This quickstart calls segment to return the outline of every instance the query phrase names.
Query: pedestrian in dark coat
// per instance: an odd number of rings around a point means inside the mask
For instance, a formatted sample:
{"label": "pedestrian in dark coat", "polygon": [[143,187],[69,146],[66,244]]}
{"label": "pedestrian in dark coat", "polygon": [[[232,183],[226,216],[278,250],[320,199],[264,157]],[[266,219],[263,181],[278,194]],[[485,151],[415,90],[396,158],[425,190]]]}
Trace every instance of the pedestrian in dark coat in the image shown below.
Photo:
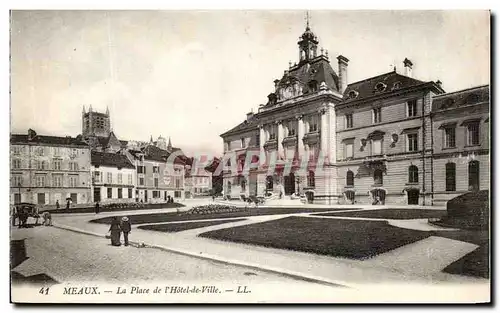
{"label": "pedestrian in dark coat", "polygon": [[70,200],[68,199],[67,198],[66,209],[69,209],[70,207]]}
{"label": "pedestrian in dark coat", "polygon": [[95,208],[95,213],[98,214],[100,212],[99,201],[96,201]]}
{"label": "pedestrian in dark coat", "polygon": [[120,241],[121,231],[120,222],[118,218],[119,217],[114,216],[112,221],[111,224],[109,231],[110,231],[111,243],[114,246],[119,246],[121,245]]}
{"label": "pedestrian in dark coat", "polygon": [[56,200],[56,209],[60,209],[60,205],[58,200]]}
{"label": "pedestrian in dark coat", "polygon": [[131,231],[131,224],[129,218],[125,216],[125,217],[122,218],[121,227],[124,236],[125,246],[127,246],[129,245],[128,236]]}

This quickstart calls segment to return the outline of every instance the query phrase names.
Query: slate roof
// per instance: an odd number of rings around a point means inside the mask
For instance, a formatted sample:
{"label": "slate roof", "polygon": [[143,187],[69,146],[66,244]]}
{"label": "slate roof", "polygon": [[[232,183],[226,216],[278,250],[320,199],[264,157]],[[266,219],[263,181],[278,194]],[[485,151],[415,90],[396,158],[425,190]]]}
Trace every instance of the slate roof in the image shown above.
{"label": "slate roof", "polygon": [[[419,85],[424,84],[425,82],[406,76],[399,74],[394,71],[369,78],[364,80],[349,84],[344,92],[343,98],[343,102],[346,103],[352,102],[368,98],[377,95],[388,94],[397,90]],[[385,84],[385,89],[379,92],[376,88],[379,83]],[[358,95],[353,98],[349,97],[351,91]]]}
{"label": "slate roof", "polygon": [[17,143],[22,144],[30,143],[37,144],[42,144],[58,146],[75,146],[88,147],[88,145],[79,138],[71,137],[63,137],[53,136],[37,135],[29,141],[28,139],[28,135],[16,134],[12,134],[10,140],[11,144]]}
{"label": "slate roof", "polygon": [[[153,145],[147,145],[141,149],[140,153],[144,154],[144,159],[149,160],[160,162],[167,162],[168,159],[171,153],[166,150],[157,147]],[[172,152],[180,151],[181,155],[176,157],[174,164],[180,164],[185,165],[187,157],[183,153],[181,149],[177,148],[173,148]],[[129,150],[135,157],[139,151]]]}
{"label": "slate roof", "polygon": [[483,102],[490,102],[490,95],[489,97],[490,89],[488,84],[483,86],[476,87],[445,94],[434,97],[432,105],[432,111],[441,110],[467,105],[471,105]]}
{"label": "slate roof", "polygon": [[[302,64],[298,67],[291,70],[288,74],[289,75],[295,78],[302,83],[303,87],[303,93],[306,94],[310,92],[309,88],[308,83],[313,80],[317,82],[318,89],[323,80],[332,91],[339,91],[338,86],[339,80],[338,76],[331,66],[327,59],[320,56],[310,61]],[[285,74],[281,80],[279,84],[285,83],[287,74]]]}
{"label": "slate roof", "polygon": [[135,169],[135,167],[126,156],[122,154],[93,151],[91,153],[91,164],[95,166],[104,166],[120,168],[126,168]]}

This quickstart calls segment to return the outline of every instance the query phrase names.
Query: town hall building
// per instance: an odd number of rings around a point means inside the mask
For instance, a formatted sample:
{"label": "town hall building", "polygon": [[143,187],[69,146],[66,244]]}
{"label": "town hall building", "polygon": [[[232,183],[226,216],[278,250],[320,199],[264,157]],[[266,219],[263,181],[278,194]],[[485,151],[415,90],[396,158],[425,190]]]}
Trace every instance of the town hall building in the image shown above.
{"label": "town hall building", "polygon": [[[470,190],[489,189],[489,141],[488,136],[489,86],[446,94],[440,81],[422,81],[412,76],[413,62],[405,57],[403,63],[403,74],[395,70],[356,82],[348,82],[348,57],[338,55],[336,70],[332,66],[327,51],[318,50],[319,41],[308,24],[298,43],[299,62],[288,68],[280,79],[274,81],[274,91],[269,94],[267,103],[260,106],[257,113],[250,112],[243,122],[222,134],[225,155],[223,162],[231,162],[230,155],[235,157],[237,164],[232,171],[226,168],[223,173],[223,188],[225,196],[232,198],[278,194],[283,197],[293,195],[306,195],[310,202],[333,204],[390,204],[428,205],[441,204],[457,194]],[[246,159],[250,152],[258,154],[258,165],[245,172],[244,166],[254,162]],[[452,177],[460,173],[469,183],[464,185],[456,180],[456,188],[451,187]],[[466,164],[452,171],[453,158],[467,158]],[[435,105],[445,101],[449,106]],[[455,126],[455,130],[442,131]],[[444,189],[445,181],[450,185]],[[484,173],[479,181],[479,173]]]}

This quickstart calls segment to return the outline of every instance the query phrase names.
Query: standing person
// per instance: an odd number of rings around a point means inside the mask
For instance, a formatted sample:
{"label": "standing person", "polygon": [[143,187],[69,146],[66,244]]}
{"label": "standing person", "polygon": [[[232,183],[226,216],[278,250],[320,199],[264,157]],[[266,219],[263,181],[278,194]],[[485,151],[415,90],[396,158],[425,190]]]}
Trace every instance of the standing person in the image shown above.
{"label": "standing person", "polygon": [[69,209],[70,207],[70,200],[68,199],[67,198],[66,209]]}
{"label": "standing person", "polygon": [[56,200],[56,209],[60,209],[60,205],[58,200]]}
{"label": "standing person", "polygon": [[114,246],[119,246],[121,245],[120,241],[121,231],[120,222],[117,216],[113,217],[109,231],[111,234],[111,244]]}
{"label": "standing person", "polygon": [[124,239],[124,245],[127,246],[129,245],[128,236],[131,231],[131,225],[130,221],[128,217],[124,216],[122,219],[121,226],[121,230],[123,231]]}
{"label": "standing person", "polygon": [[96,201],[95,208],[95,213],[98,214],[100,212],[99,201]]}

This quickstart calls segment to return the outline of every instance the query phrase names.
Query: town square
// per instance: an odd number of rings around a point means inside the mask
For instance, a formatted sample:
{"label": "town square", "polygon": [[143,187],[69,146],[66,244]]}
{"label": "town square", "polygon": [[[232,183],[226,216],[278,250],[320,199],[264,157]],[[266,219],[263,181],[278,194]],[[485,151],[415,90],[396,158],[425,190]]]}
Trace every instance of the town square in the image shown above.
{"label": "town square", "polygon": [[[55,288],[67,296],[88,295],[83,302],[139,302],[155,294],[169,294],[172,298],[154,298],[148,302],[273,302],[327,303],[343,301],[340,295],[351,291],[359,293],[346,302],[490,302],[490,273],[490,13],[486,11],[311,11],[11,11],[11,24],[10,243],[10,272],[14,303],[42,301]],[[41,291],[39,298],[14,291],[27,285]],[[431,288],[463,288],[445,295]],[[174,298],[189,293],[206,298]],[[449,36],[451,29],[462,31],[460,36]],[[404,290],[421,287],[421,294]],[[384,291],[391,286],[401,294]],[[308,287],[319,291],[304,294]]]}

